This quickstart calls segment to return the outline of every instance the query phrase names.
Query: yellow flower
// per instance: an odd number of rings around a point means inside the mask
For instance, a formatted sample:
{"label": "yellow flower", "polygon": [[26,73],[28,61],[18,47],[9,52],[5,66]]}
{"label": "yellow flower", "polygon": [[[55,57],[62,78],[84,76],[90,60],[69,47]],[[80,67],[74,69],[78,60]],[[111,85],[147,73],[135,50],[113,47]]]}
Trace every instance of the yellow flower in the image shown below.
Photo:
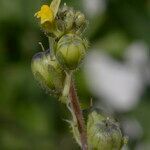
{"label": "yellow flower", "polygon": [[58,10],[61,0],[53,0],[50,5],[51,6],[45,5],[44,4],[41,8],[41,10],[36,13],[35,12],[35,17],[42,19],[41,20],[41,25],[42,25],[47,22],[49,23],[53,23],[54,20],[58,11]]}
{"label": "yellow flower", "polygon": [[47,5],[44,5],[40,8],[42,9],[35,14],[36,17],[41,19],[41,24],[45,24],[43,23],[48,22],[52,23],[54,19],[54,14],[52,9]]}

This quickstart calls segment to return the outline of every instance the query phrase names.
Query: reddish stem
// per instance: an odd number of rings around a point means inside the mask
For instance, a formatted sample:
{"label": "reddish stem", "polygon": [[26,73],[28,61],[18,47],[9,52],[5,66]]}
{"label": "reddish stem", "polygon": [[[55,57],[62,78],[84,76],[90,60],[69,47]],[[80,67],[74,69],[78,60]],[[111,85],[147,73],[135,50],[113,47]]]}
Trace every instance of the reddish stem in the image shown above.
{"label": "reddish stem", "polygon": [[83,116],[80,106],[76,91],[74,85],[73,81],[71,81],[70,89],[69,93],[71,106],[73,110],[76,117],[77,121],[78,130],[80,134],[81,142],[82,146],[82,150],[88,150],[87,143],[87,136],[85,128]]}

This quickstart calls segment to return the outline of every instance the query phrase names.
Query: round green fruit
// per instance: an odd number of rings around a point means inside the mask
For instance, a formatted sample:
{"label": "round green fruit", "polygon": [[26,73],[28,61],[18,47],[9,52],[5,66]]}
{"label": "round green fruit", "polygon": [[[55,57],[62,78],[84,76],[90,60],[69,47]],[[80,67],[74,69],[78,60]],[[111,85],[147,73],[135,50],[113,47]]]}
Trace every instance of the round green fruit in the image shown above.
{"label": "round green fruit", "polygon": [[84,40],[75,34],[67,34],[63,36],[62,36],[60,40],[58,41],[57,46],[55,52],[56,57],[61,66],[66,70],[75,70],[79,65],[83,59],[86,53],[87,44],[86,44],[85,40]]}
{"label": "round green fruit", "polygon": [[113,118],[94,110],[94,111],[91,112],[88,117],[87,129],[88,145],[90,149],[95,150],[121,150],[123,143],[124,138],[123,138],[119,125]]}
{"label": "round green fruit", "polygon": [[60,96],[63,88],[64,78],[65,80],[65,75],[60,66],[56,60],[57,59],[51,60],[50,55],[50,54],[49,50],[48,50],[44,52],[40,52],[34,55],[32,59],[31,66],[32,72],[35,78],[42,87],[43,88],[50,94],[59,96],[59,94]]}

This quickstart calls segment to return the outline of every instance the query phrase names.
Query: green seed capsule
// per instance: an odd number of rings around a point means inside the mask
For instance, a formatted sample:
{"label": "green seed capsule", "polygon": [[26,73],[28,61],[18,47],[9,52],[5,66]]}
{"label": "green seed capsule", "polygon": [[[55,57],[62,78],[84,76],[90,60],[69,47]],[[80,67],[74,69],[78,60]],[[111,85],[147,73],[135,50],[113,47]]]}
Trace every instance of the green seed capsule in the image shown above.
{"label": "green seed capsule", "polygon": [[64,72],[61,69],[59,64],[58,64],[56,60],[51,60],[49,50],[48,50],[44,52],[40,52],[35,55],[32,60],[31,65],[32,72],[35,78],[46,91],[47,92],[50,94],[57,96],[61,95],[61,93],[63,88],[63,84],[65,76]]}
{"label": "green seed capsule", "polygon": [[86,53],[86,48],[87,46],[85,40],[82,39],[78,36],[74,34],[69,34],[65,35],[58,41],[56,51],[55,50],[56,57],[61,66],[66,70],[75,70],[79,65],[84,57]]}
{"label": "green seed capsule", "polygon": [[98,113],[97,111],[94,111],[89,114],[87,126],[87,130],[88,144],[90,149],[99,150],[121,150],[123,144],[123,140],[124,140],[120,129],[118,124],[111,116],[110,118],[107,116],[103,114]]}

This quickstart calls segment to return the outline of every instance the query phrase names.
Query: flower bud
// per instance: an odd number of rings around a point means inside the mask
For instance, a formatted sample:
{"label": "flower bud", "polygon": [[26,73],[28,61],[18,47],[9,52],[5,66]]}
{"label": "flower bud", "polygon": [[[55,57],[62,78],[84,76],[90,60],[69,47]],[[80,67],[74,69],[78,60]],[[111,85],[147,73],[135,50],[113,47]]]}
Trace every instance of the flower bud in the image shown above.
{"label": "flower bud", "polygon": [[65,18],[64,19],[66,30],[71,30],[72,27],[74,22],[74,15],[73,11],[69,10],[66,14]]}
{"label": "flower bud", "polygon": [[74,34],[67,34],[65,35],[58,41],[55,53],[57,59],[60,64],[64,69],[69,70],[73,70],[77,68],[81,62],[84,57],[86,53],[86,50],[87,46],[85,40],[82,39],[78,36]]}
{"label": "flower bud", "polygon": [[96,150],[121,150],[121,149],[123,145],[123,141],[124,139],[121,132],[119,125],[112,117],[108,117],[107,115],[100,113],[94,110],[94,111],[89,114],[88,119],[87,128],[87,132],[88,142],[89,148]]}
{"label": "flower bud", "polygon": [[79,35],[80,35],[86,30],[88,23],[88,21],[86,19],[84,14],[78,11],[77,11],[75,15],[75,30],[76,28],[75,33]]}
{"label": "flower bud", "polygon": [[80,27],[80,26],[86,22],[85,15],[82,13],[78,11],[77,13],[76,11],[75,18],[75,22],[76,26]]}
{"label": "flower bud", "polygon": [[64,32],[68,32],[68,31],[72,30],[72,29],[74,22],[74,15],[75,17],[74,11],[70,6],[69,8],[66,4],[61,8],[59,9],[57,17],[57,25],[59,30]]}
{"label": "flower bud", "polygon": [[32,60],[31,65],[32,72],[35,78],[46,91],[50,94],[57,95],[57,96],[61,95],[62,90],[63,88],[63,84],[65,76],[64,72],[61,69],[59,64],[58,64],[56,60],[51,60],[49,50],[48,50],[44,52],[40,52],[36,54],[35,54]]}

